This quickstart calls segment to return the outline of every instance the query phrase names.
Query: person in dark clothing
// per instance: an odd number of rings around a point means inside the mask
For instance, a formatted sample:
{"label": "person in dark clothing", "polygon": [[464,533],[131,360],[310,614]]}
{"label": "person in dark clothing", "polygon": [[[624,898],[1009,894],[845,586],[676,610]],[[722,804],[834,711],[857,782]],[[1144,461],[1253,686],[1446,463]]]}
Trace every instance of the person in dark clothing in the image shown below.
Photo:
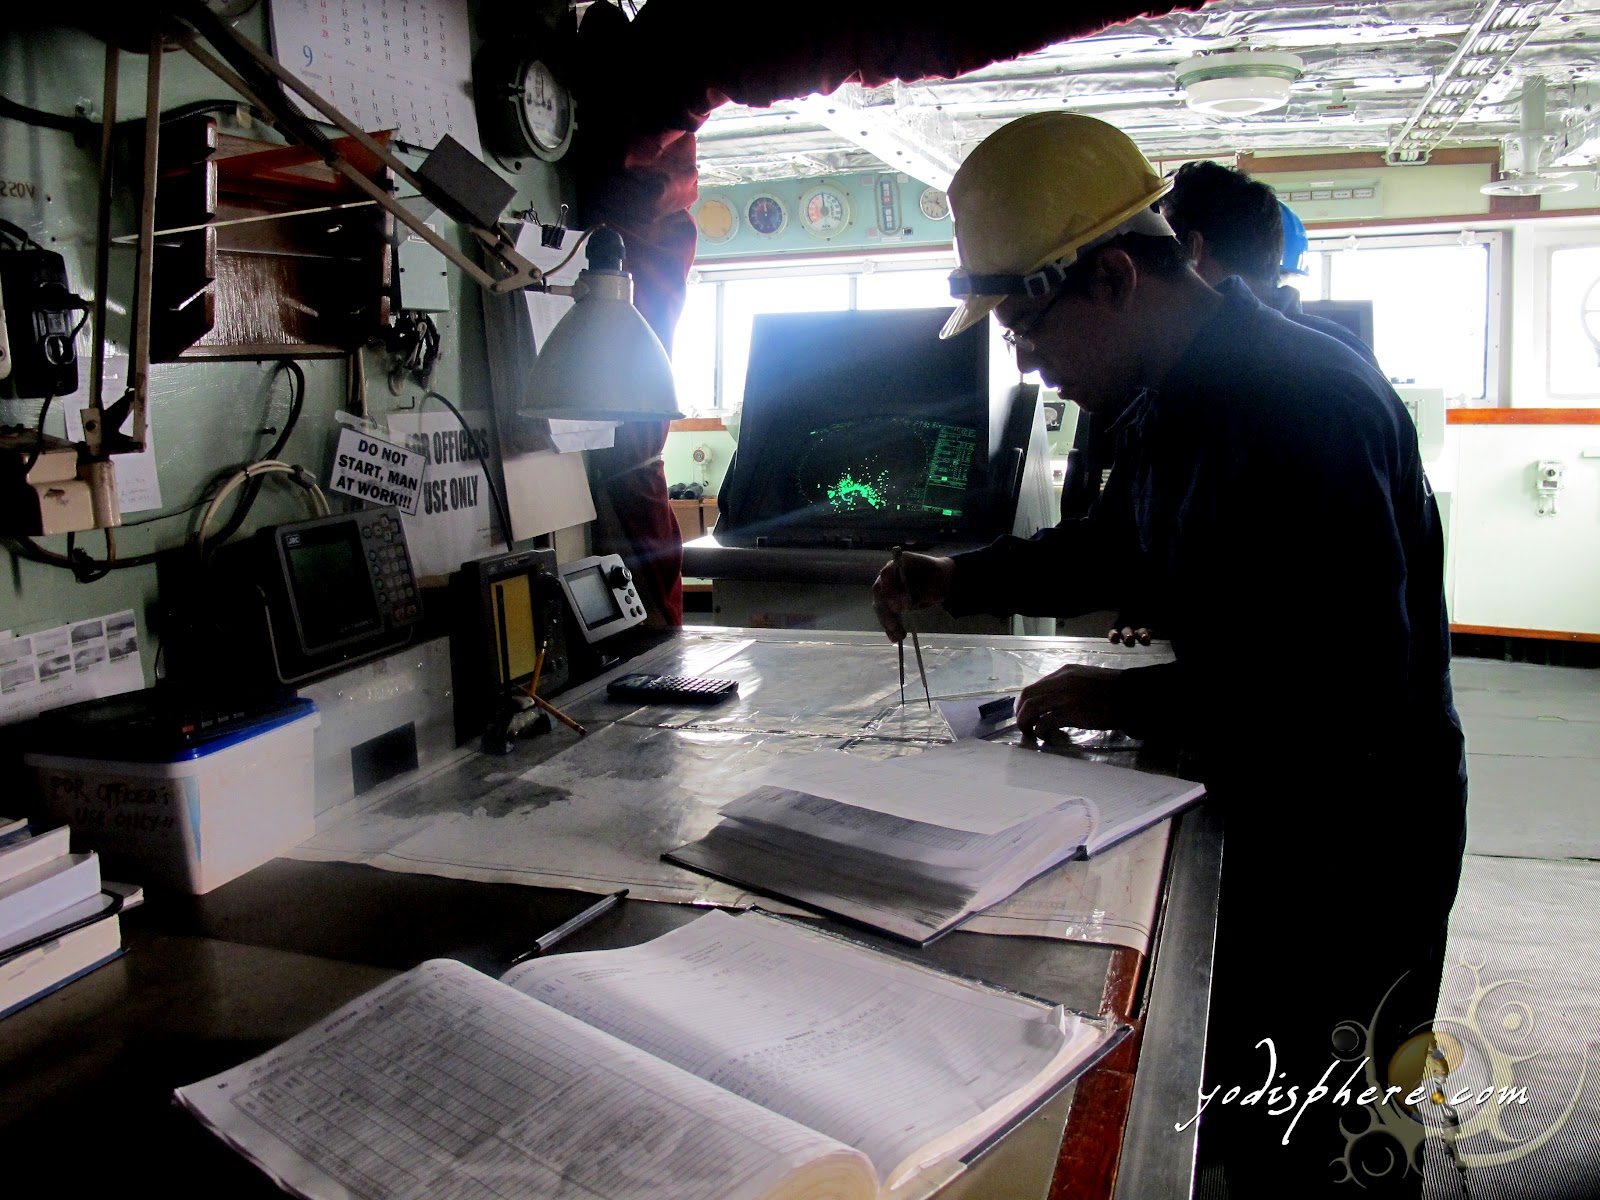
{"label": "person in dark clothing", "polygon": [[[902,638],[904,611],[940,603],[954,615],[981,612],[1064,616],[1139,602],[1171,639],[1174,662],[1119,671],[1068,665],[1023,690],[1017,716],[1024,735],[1048,741],[1069,727],[1121,729],[1176,746],[1183,773],[1201,780],[1224,822],[1224,856],[1205,1083],[1192,1111],[1171,1115],[1175,1125],[1200,1120],[1202,1159],[1218,1164],[1235,1190],[1269,1179],[1281,1195],[1419,1194],[1425,1086],[1419,1091],[1464,843],[1464,743],[1451,692],[1440,523],[1405,409],[1381,375],[1350,349],[1265,307],[1238,278],[1211,287],[1194,272],[1182,245],[1138,217],[1107,221],[1161,190],[1131,142],[1091,118],[1049,113],[1006,125],[971,154],[949,189],[961,264],[951,289],[967,297],[946,328],[952,334],[992,309],[1019,358],[1092,414],[1119,411],[1112,477],[1084,518],[952,558],[908,554],[877,577],[873,604],[891,640]],[[1017,198],[1003,184],[1020,163],[1072,194],[1057,206]],[[1301,633],[1289,648],[1259,635],[1290,624]]]}
{"label": "person in dark clothing", "polygon": [[1279,284],[1283,274],[1296,273],[1285,254],[1285,225],[1298,228],[1303,242],[1303,227],[1270,186],[1239,170],[1208,160],[1185,163],[1174,175],[1172,188],[1161,201],[1161,212],[1189,252],[1198,275],[1213,287],[1232,274],[1240,277],[1262,302],[1297,323],[1335,338],[1377,366],[1372,349],[1353,332],[1337,322],[1304,311],[1296,288]]}
{"label": "person in dark clothing", "polygon": [[[1372,349],[1354,333],[1337,322],[1304,311],[1298,290],[1278,282],[1284,274],[1304,274],[1305,228],[1269,186],[1236,169],[1211,161],[1186,162],[1172,177],[1172,188],[1160,201],[1161,212],[1187,250],[1197,274],[1214,287],[1230,276],[1239,276],[1261,302],[1297,323],[1332,337],[1377,366]],[[1068,477],[1063,481],[1061,518],[1075,519],[1086,515],[1112,466],[1116,438],[1113,428],[1119,413],[1079,413]],[[1149,615],[1136,608],[1119,614],[1110,635],[1112,641],[1151,643]],[[1288,245],[1292,229],[1296,246]]]}

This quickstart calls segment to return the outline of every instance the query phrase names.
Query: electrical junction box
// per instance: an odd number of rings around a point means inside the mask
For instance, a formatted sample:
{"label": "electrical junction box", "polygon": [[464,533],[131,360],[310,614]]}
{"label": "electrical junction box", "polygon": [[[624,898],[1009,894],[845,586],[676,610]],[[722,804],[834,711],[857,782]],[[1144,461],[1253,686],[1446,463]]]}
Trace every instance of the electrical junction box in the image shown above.
{"label": "electrical junction box", "polygon": [[446,258],[417,234],[410,234],[398,243],[398,262],[399,309],[417,312],[449,312],[451,307]]}
{"label": "electrical junction box", "polygon": [[1558,460],[1540,460],[1535,465],[1536,513],[1541,516],[1553,516],[1557,514],[1557,498],[1564,485],[1564,463]]}
{"label": "electrical junction box", "polygon": [[[28,536],[63,534],[95,528],[92,495],[89,484],[77,478],[78,453],[75,445],[48,434],[41,439],[33,428],[11,427],[0,431],[0,533]],[[24,467],[37,448],[38,455],[24,477]]]}

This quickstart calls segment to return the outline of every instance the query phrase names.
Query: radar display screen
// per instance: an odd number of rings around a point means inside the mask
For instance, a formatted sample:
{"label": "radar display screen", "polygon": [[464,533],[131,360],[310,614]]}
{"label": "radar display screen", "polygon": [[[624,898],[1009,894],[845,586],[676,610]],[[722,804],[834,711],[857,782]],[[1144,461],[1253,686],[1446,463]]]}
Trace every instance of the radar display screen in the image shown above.
{"label": "radar display screen", "polygon": [[719,496],[718,540],[730,545],[883,547],[987,540],[996,410],[990,392],[986,329],[975,327],[949,340],[938,337],[949,311],[937,308],[764,314],[754,316],[739,443]]}
{"label": "radar display screen", "polygon": [[809,430],[795,465],[794,483],[801,507],[814,511],[824,510],[842,517],[916,522],[960,518],[967,495],[973,461],[977,448],[977,431],[969,426],[902,417],[832,423]]}

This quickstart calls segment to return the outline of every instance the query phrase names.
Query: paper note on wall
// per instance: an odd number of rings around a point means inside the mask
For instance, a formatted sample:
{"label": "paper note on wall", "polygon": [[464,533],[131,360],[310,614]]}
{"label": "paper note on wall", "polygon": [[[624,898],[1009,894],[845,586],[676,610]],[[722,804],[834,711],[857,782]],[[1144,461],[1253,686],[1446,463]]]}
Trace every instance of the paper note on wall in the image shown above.
{"label": "paper note on wall", "polygon": [[457,569],[463,561],[482,557],[503,547],[483,464],[475,457],[473,444],[490,445],[489,413],[469,410],[462,414],[474,432],[471,440],[450,413],[393,413],[388,418],[389,431],[396,443],[424,457],[421,503],[417,515],[402,517],[413,569],[419,577],[444,576]]}
{"label": "paper note on wall", "polygon": [[582,456],[546,450],[505,457],[504,466],[508,505],[515,539],[519,540],[592,521],[596,515]]}
{"label": "paper note on wall", "polygon": [[22,635],[0,631],[0,724],[9,724],[64,705],[143,688],[144,681],[135,614],[131,609],[117,613],[75,621],[70,624]]}
{"label": "paper note on wall", "polygon": [[419,512],[424,461],[422,455],[358,429],[343,429],[340,434],[333,465],[329,473],[329,489],[379,505],[393,505],[407,515],[415,515]]}

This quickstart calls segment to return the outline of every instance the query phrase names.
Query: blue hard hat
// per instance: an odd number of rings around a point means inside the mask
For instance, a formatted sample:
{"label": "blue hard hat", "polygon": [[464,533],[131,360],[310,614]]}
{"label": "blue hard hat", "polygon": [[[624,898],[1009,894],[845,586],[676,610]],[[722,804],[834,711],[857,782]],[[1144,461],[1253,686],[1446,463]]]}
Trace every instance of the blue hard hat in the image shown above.
{"label": "blue hard hat", "polygon": [[1281,273],[1304,276],[1308,273],[1304,264],[1308,246],[1308,240],[1305,228],[1299,217],[1285,204],[1280,200],[1279,205],[1283,237],[1283,251],[1280,269]]}

